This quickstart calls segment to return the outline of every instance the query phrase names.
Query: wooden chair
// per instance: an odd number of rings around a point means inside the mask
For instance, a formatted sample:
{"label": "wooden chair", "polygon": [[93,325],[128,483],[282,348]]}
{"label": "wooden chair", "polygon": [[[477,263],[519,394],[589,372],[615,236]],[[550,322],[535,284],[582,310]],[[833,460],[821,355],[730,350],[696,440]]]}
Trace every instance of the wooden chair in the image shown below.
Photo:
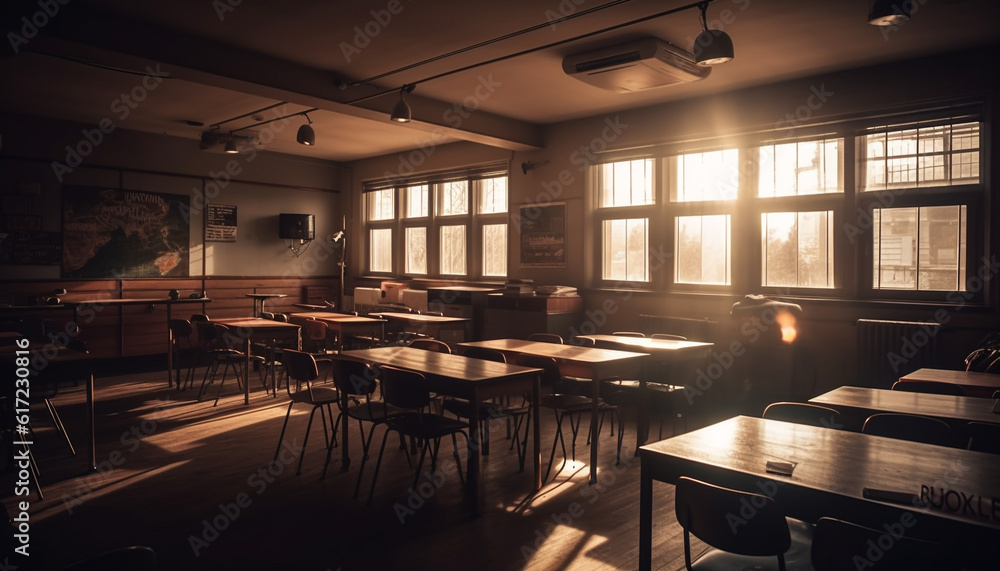
{"label": "wooden chair", "polygon": [[[807,523],[787,519],[772,498],[761,494],[745,492],[708,483],[687,477],[681,477],[675,486],[675,515],[683,530],[685,565],[689,571],[701,570],[784,569],[811,569],[809,562],[811,547],[811,526]],[[691,534],[713,547],[696,559],[692,561]],[[732,519],[735,514],[746,513],[746,506],[753,506],[753,517]]]}
{"label": "wooden chair", "polygon": [[409,344],[410,347],[419,349],[444,353],[452,353],[450,346],[445,342],[435,339],[423,337],[414,339]]}
{"label": "wooden chair", "polygon": [[435,472],[440,439],[446,436],[451,436],[453,444],[453,454],[457,463],[460,480],[463,480],[457,438],[456,434],[462,434],[469,446],[469,438],[467,432],[468,425],[464,422],[429,412],[431,397],[427,387],[426,380],[422,374],[386,365],[379,368],[379,376],[382,383],[384,400],[388,404],[406,411],[388,417],[385,422],[386,428],[383,438],[367,503],[371,503],[388,436],[391,431],[423,443],[412,486],[417,486],[421,468],[429,450],[431,458],[431,473]]}
{"label": "wooden chair", "polygon": [[996,424],[980,422],[969,422],[966,426],[966,430],[968,437],[966,448],[971,450],[996,454],[1000,454],[1000,424]]}
{"label": "wooden chair", "polygon": [[[185,386],[192,386],[196,367],[202,364],[203,353],[196,344],[195,337],[195,328],[188,319],[172,319],[167,323],[171,336],[171,344],[170,348],[174,370],[171,375],[175,375],[178,389],[185,390]],[[184,380],[180,379],[182,369],[186,371]]]}
{"label": "wooden chair", "polygon": [[[217,406],[224,384],[226,376],[231,368],[237,380],[238,386],[242,391],[242,382],[249,382],[249,371],[244,371],[247,356],[243,351],[235,349],[231,346],[236,338],[225,324],[209,321],[196,321],[199,343],[201,348],[211,361],[206,370],[199,392],[198,401],[203,400],[208,384],[214,383],[220,366],[224,367],[213,406]],[[250,355],[251,362],[255,362],[260,367],[262,375],[262,384],[265,380],[263,375],[266,370],[264,356]]]}
{"label": "wooden chair", "polygon": [[783,421],[820,427],[833,428],[844,428],[843,420],[839,412],[832,408],[810,403],[786,402],[777,402],[769,404],[763,411],[762,418],[766,419]]}
{"label": "wooden chair", "polygon": [[896,413],[877,413],[868,417],[862,426],[862,433],[867,434],[944,446],[955,446],[955,440],[949,425],[941,420],[925,416]]}
{"label": "wooden chair", "polygon": [[618,336],[637,337],[645,337],[645,334],[641,332],[631,331],[616,331],[611,334]]}
{"label": "wooden chair", "polygon": [[687,337],[681,335],[666,333],[655,333],[650,336],[653,339],[676,340],[684,341],[688,339]]}
{"label": "wooden chair", "polygon": [[841,571],[862,568],[887,571],[925,569],[946,570],[956,570],[962,567],[957,557],[950,557],[943,545],[903,535],[894,535],[891,549],[880,549],[878,559],[859,562],[858,558],[870,550],[870,545],[879,545],[886,533],[886,529],[874,529],[838,519],[824,517],[818,520],[814,530],[811,553],[811,560],[815,571]]}
{"label": "wooden chair", "polygon": [[564,342],[563,338],[559,334],[545,333],[533,333],[528,336],[528,340],[531,341],[544,342],[548,343],[563,344]]}
{"label": "wooden chair", "polygon": [[[593,399],[587,396],[557,392],[561,377],[559,368],[554,358],[529,355],[518,355],[517,364],[543,370],[541,385],[543,392],[549,392],[540,396],[540,402],[530,404],[552,410],[556,418],[557,428],[554,438],[548,468],[542,482],[547,480],[552,469],[557,445],[562,447],[563,461],[560,467],[560,472],[569,458],[575,461],[575,446],[582,417],[591,415]],[[602,399],[597,403],[602,423],[605,415],[609,413],[616,417],[620,414],[617,406],[607,403]],[[568,459],[563,430],[563,421],[569,418],[569,427],[572,435],[570,455]],[[616,454],[616,464],[620,463],[623,433],[619,416],[619,426]],[[525,447],[530,424],[530,414],[525,425]],[[588,444],[590,433],[588,429]],[[515,433],[515,439],[519,435]]]}
{"label": "wooden chair", "polygon": [[961,396],[966,396],[966,390],[960,385],[952,383],[933,381],[908,380],[899,380],[892,385],[891,390],[944,395]]}
{"label": "wooden chair", "polygon": [[[318,384],[319,374],[316,361],[311,354],[287,348],[284,352],[284,364],[288,380],[286,384],[286,389],[290,399],[279,438],[274,458],[277,461],[292,408],[298,403],[307,404],[312,407],[301,449],[296,474],[300,474],[306,448],[315,412],[320,410],[326,445],[328,450],[332,447],[336,438],[337,427],[334,421],[331,405],[340,401],[336,386]],[[331,424],[331,431],[327,431],[327,415]]]}

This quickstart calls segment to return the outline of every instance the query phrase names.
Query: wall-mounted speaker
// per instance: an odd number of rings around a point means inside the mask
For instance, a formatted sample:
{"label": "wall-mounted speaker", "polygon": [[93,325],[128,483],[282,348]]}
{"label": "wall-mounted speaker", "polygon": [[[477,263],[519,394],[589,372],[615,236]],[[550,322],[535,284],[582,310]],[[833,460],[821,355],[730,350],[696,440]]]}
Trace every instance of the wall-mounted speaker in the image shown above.
{"label": "wall-mounted speaker", "polygon": [[313,240],[315,236],[315,218],[313,214],[301,214],[281,213],[279,216],[279,238],[284,239],[290,239]]}

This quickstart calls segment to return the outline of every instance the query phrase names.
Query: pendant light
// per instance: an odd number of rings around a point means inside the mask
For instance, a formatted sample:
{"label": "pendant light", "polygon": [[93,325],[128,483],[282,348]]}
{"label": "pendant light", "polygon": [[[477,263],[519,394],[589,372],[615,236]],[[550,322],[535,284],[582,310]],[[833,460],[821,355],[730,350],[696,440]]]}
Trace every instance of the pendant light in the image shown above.
{"label": "pendant light", "polygon": [[315,134],[314,130],[311,126],[312,122],[307,113],[303,113],[308,122],[308,123],[299,127],[296,139],[298,143],[307,146],[315,146]]}
{"label": "pendant light", "polygon": [[708,3],[704,2],[699,5],[703,27],[703,31],[696,37],[694,48],[697,64],[703,66],[712,66],[728,62],[734,58],[734,50],[731,38],[723,30],[710,30],[707,25],[707,19],[706,14]]}

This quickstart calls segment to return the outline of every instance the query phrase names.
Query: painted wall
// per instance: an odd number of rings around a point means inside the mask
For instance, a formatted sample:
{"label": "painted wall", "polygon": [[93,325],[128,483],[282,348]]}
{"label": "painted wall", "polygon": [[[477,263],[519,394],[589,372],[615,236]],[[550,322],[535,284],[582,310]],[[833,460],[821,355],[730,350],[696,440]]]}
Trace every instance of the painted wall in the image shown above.
{"label": "painted wall", "polygon": [[[340,189],[343,168],[328,161],[311,160],[263,151],[253,154],[229,155],[198,150],[198,141],[120,130],[107,134],[95,145],[85,136],[89,126],[47,119],[8,115],[0,116],[2,183],[8,185],[8,192],[19,193],[22,186],[38,188],[39,195],[32,197],[32,212],[42,217],[43,230],[57,232],[61,230],[62,185],[98,186],[183,195],[190,197],[190,275],[250,276],[313,275],[338,275],[336,264],[317,241],[296,258],[289,249],[290,241],[278,239],[278,213],[314,213],[317,238],[324,238],[341,228]],[[206,202],[237,206],[237,242],[204,242],[204,211]],[[0,269],[5,279],[36,279],[59,278],[59,266],[4,266]]]}

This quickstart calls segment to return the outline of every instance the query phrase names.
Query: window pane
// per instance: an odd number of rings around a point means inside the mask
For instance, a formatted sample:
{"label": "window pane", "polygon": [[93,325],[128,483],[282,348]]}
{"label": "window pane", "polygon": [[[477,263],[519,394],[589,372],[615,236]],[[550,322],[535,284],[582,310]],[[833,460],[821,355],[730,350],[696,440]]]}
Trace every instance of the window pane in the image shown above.
{"label": "window pane", "polygon": [[598,190],[600,207],[611,207],[653,204],[652,159],[640,159],[599,165],[599,186]]}
{"label": "window pane", "polygon": [[685,216],[676,218],[676,236],[675,269],[677,283],[730,285],[730,215],[711,215],[709,216]]}
{"label": "window pane", "polygon": [[758,196],[765,197],[788,196],[843,192],[841,155],[842,139],[807,141],[763,146],[758,148],[759,157]]}
{"label": "window pane", "polygon": [[939,186],[979,183],[980,179],[980,126],[978,122],[889,130],[865,136],[866,154],[866,167],[865,190],[869,191],[911,187]]}
{"label": "window pane", "polygon": [[440,227],[440,270],[442,274],[459,275],[466,275],[466,228],[463,224]]}
{"label": "window pane", "polygon": [[648,219],[640,218],[638,219],[627,219],[605,220],[603,224],[603,245],[602,278],[606,280],[637,282],[649,282],[648,231]]}
{"label": "window pane", "polygon": [[507,276],[507,224],[503,224],[487,224],[483,226],[482,242],[483,246],[483,267],[482,272],[484,276]]}
{"label": "window pane", "polygon": [[406,203],[406,217],[410,218],[427,217],[429,213],[428,205],[429,201],[428,185],[418,185],[409,187],[405,189]]}
{"label": "window pane", "polygon": [[468,205],[468,181],[451,182],[444,183],[437,186],[438,192],[438,214],[444,216],[466,214],[469,212]]}
{"label": "window pane", "polygon": [[873,239],[873,287],[877,289],[901,289],[923,291],[965,291],[967,214],[965,205],[882,209],[873,209],[874,228]]}
{"label": "window pane", "polygon": [[761,215],[762,227],[762,273],[764,286],[812,287],[833,288],[833,211],[819,212],[793,212],[765,213]]}
{"label": "window pane", "polygon": [[508,212],[507,182],[507,177],[495,177],[497,178],[484,179],[477,182],[479,191],[479,213],[483,214],[500,213]]}
{"label": "window pane", "polygon": [[370,271],[377,272],[392,272],[392,229],[372,229],[370,232]]}
{"label": "window pane", "polygon": [[677,177],[672,199],[678,202],[721,200],[736,200],[738,193],[739,169],[737,148],[725,150],[677,156]]}
{"label": "window pane", "polygon": [[411,227],[405,229],[406,247],[405,273],[412,274],[427,274],[427,260],[426,256],[427,240],[426,227]]}
{"label": "window pane", "polygon": [[395,194],[394,189],[385,189],[366,193],[368,199],[368,203],[367,207],[369,220],[389,220],[394,218],[394,198]]}

